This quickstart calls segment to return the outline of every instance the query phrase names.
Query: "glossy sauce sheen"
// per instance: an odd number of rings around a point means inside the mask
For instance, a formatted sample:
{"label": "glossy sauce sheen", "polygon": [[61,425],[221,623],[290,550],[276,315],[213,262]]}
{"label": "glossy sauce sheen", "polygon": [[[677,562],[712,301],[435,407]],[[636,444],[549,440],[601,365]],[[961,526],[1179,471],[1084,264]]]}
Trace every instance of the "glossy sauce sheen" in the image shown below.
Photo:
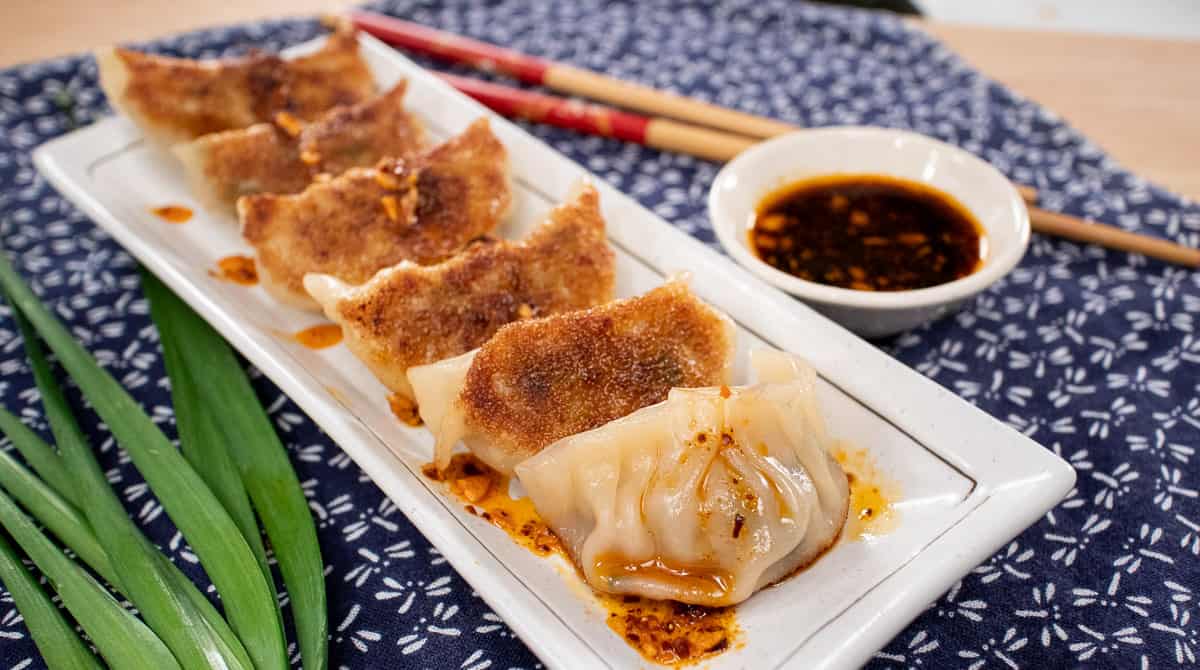
{"label": "glossy sauce sheen", "polygon": [[777,269],[806,280],[846,288],[870,291],[891,291],[923,288],[946,283],[970,274],[981,266],[985,249],[981,228],[972,215],[951,196],[917,182],[877,175],[835,175],[792,183],[770,194],[760,203],[748,240],[757,256]]}
{"label": "glossy sauce sheen", "polygon": [[[739,633],[734,608],[710,608],[683,604],[673,601],[658,601],[632,596],[620,596],[591,591],[604,609],[608,626],[649,662],[667,665],[685,665],[705,660],[725,651],[734,645]],[[555,534],[541,518],[529,498],[515,499],[509,495],[509,479],[470,454],[455,454],[444,472],[440,473],[432,462],[421,469],[428,479],[444,483],[449,492],[463,502],[468,512],[480,517],[506,532],[517,544],[542,557],[557,555],[570,564],[570,558]]]}
{"label": "glossy sauce sheen", "polygon": [[258,276],[255,262],[253,257],[241,255],[232,255],[218,260],[217,269],[209,274],[220,279],[247,286],[258,284]]}
{"label": "glossy sauce sheen", "polygon": [[340,343],[343,335],[340,326],[333,324],[322,324],[299,331],[293,335],[293,339],[305,346],[312,349],[323,349]]}
{"label": "glossy sauce sheen", "polygon": [[557,537],[541,518],[529,498],[514,498],[509,495],[509,479],[470,454],[455,454],[444,472],[439,473],[434,464],[427,464],[422,470],[423,474],[431,480],[444,482],[449,492],[466,504],[467,511],[482,518],[505,531],[514,541],[539,556],[558,554],[569,560]]}
{"label": "glossy sauce sheen", "polygon": [[191,209],[187,207],[179,205],[167,205],[164,206],[152,208],[151,212],[166,222],[178,224],[186,222],[191,219],[193,213]]}
{"label": "glossy sauce sheen", "polygon": [[899,512],[894,506],[901,496],[898,483],[892,481],[880,472],[868,449],[855,449],[844,443],[836,445],[833,455],[846,472],[850,483],[850,507],[842,534],[843,541],[858,541],[885,534],[895,529],[899,522]]}

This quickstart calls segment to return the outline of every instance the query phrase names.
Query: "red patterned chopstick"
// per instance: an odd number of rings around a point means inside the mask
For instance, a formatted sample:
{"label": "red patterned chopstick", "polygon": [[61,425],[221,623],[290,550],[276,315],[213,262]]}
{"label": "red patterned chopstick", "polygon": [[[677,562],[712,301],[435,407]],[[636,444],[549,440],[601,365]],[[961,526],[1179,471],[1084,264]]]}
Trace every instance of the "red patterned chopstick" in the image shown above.
{"label": "red patterned chopstick", "polygon": [[621,80],[570,65],[549,61],[480,41],[437,30],[418,24],[371,12],[355,11],[349,14],[351,21],[359,28],[390,44],[415,52],[464,64],[487,71],[500,72],[529,83],[542,85],[571,94],[616,105],[661,117],[668,117],[758,138],[771,137],[796,130],[797,126],[741,112]]}
{"label": "red patterned chopstick", "polygon": [[520,118],[590,134],[604,136],[717,161],[726,161],[755,142],[753,139],[689,125],[662,118],[650,118],[597,105],[532,92],[474,79],[439,73],[451,85],[502,115]]}

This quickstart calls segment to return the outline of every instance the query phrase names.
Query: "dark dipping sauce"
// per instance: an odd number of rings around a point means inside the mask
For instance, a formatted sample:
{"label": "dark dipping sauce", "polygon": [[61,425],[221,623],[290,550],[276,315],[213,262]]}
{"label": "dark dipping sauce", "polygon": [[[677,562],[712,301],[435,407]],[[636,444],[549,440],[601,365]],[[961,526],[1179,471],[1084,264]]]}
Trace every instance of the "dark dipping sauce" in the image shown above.
{"label": "dark dipping sauce", "polygon": [[943,284],[970,274],[981,266],[984,248],[981,227],[967,210],[951,196],[917,182],[880,175],[834,175],[792,183],[769,194],[760,203],[750,235],[751,247],[762,260],[782,271],[808,281],[865,291],[893,291],[923,288]]}

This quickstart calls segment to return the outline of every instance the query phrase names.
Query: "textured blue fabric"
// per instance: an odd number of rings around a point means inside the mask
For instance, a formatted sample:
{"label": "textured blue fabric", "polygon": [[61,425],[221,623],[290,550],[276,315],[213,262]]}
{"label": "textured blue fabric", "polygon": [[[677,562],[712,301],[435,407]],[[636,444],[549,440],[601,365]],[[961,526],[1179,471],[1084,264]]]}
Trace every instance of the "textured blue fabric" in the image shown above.
{"label": "textured blue fabric", "polygon": [[[1078,485],[1062,504],[952,588],[877,656],[877,667],[1171,667],[1194,664],[1200,647],[1200,499],[1200,466],[1195,448],[1200,439],[1200,280],[1196,273],[1119,253],[1036,236],[1019,268],[952,317],[879,344],[893,355],[1068,459],[1078,471]],[[1094,145],[1049,112],[984,78],[931,38],[891,17],[771,0],[734,0],[718,4],[447,0],[443,2],[379,2],[374,6],[409,19],[750,111],[810,125],[867,123],[913,129],[955,143],[987,159],[1014,179],[1040,188],[1046,206],[1200,247],[1200,208],[1125,172]],[[288,445],[318,521],[329,577],[332,667],[529,668],[538,661],[351,461],[269,382],[260,379],[256,386]],[[168,433],[174,430],[161,362],[131,258],[35,175],[28,152],[46,140],[108,113],[90,58],[71,57],[0,70],[0,217],[6,251],[79,338],[137,395]],[[714,244],[702,203],[718,165],[540,126],[529,130],[701,240]],[[132,513],[175,560],[202,580],[193,556],[110,437],[89,418],[87,429]],[[197,32],[150,45],[166,52],[195,57],[292,44],[318,34],[314,21],[291,21]],[[0,394],[6,407],[48,434],[11,317],[0,313]],[[0,604],[0,667],[36,667],[42,663],[8,600]]]}

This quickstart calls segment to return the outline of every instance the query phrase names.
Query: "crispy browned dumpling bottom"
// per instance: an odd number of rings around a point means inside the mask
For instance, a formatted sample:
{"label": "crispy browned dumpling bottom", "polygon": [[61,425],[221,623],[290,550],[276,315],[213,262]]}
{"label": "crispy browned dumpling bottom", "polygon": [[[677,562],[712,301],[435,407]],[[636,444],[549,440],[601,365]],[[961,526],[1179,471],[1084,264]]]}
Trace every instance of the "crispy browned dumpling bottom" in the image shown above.
{"label": "crispy browned dumpling bottom", "polygon": [[291,194],[301,191],[319,175],[337,175],[353,167],[369,166],[386,157],[410,158],[426,146],[421,123],[405,110],[403,104],[406,82],[402,81],[387,92],[355,105],[335,107],[310,124],[259,123],[246,128],[213,133],[173,147],[173,151],[183,164],[194,194],[206,207],[230,210],[239,196],[257,193]]}
{"label": "crispy browned dumpling bottom", "polygon": [[426,267],[407,262],[379,272],[364,285],[353,287],[326,275],[309,275],[304,279],[307,290],[322,306],[329,318],[342,326],[347,346],[392,390],[412,397],[406,374],[407,368],[453,357],[479,347],[506,323],[595,306],[611,300],[615,276],[614,256],[607,243],[597,192],[588,185],[571,201],[552,210],[544,222],[521,242],[500,241],[478,243],[443,263]]}
{"label": "crispy browned dumpling bottom", "polygon": [[458,399],[469,430],[487,440],[492,450],[506,452],[512,460],[531,456],[560,438],[594,428],[665,399],[671,388],[711,386],[728,383],[735,336],[730,320],[695,297],[684,282],[674,281],[638,297],[613,302],[600,307],[506,325],[480,349],[470,367]]}
{"label": "crispy browned dumpling bottom", "polygon": [[495,228],[507,214],[511,201],[506,150],[491,131],[486,119],[478,120],[459,136],[409,161],[386,159],[373,168],[355,168],[331,180],[314,183],[299,194],[278,196],[266,194],[242,197],[237,202],[243,237],[256,249],[259,274],[265,288],[287,303],[311,309],[318,307],[302,286],[307,273],[325,273],[352,284],[364,283],[379,270],[407,260],[422,264],[439,263]]}
{"label": "crispy browned dumpling bottom", "polygon": [[319,50],[307,56],[286,60],[272,54],[256,53],[244,57],[206,60],[194,60],[153,55],[122,48],[105,49],[96,53],[101,82],[111,104],[135,121],[152,140],[166,144],[189,140],[210,133],[246,127],[258,122],[270,121],[282,112],[302,121],[311,120],[332,107],[359,103],[374,94],[375,82],[359,51],[355,32],[350,28],[338,28]]}

